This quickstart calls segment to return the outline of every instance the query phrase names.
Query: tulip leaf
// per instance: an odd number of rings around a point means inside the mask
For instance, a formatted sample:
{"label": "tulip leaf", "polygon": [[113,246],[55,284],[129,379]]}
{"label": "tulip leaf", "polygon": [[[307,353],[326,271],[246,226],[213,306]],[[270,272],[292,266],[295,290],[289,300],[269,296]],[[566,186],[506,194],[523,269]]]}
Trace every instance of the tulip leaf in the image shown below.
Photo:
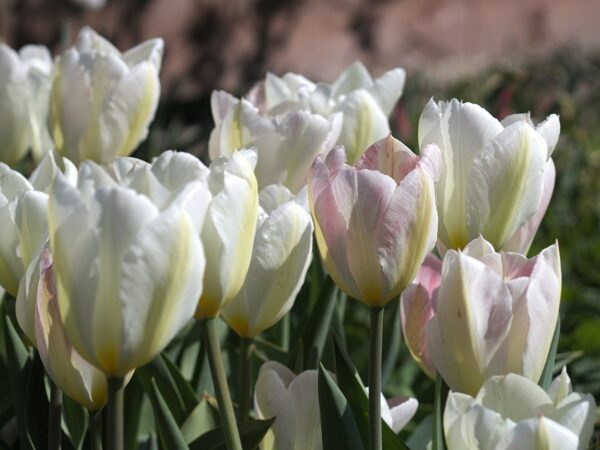
{"label": "tulip leaf", "polygon": [[[368,444],[369,423],[368,412],[369,407],[367,395],[362,382],[358,373],[352,364],[351,360],[340,344],[338,338],[334,335],[335,358],[336,364],[336,376],[339,388],[347,400],[357,424],[363,444],[366,448]],[[382,442],[384,450],[407,450],[406,446],[387,424],[382,418]]]}
{"label": "tulip leaf", "polygon": [[125,398],[124,447],[128,450],[135,450],[137,446],[138,434],[140,427],[140,423],[143,416],[142,408],[144,399],[144,388],[136,372],[125,388],[124,394]]}
{"label": "tulip leaf", "polygon": [[215,428],[220,426],[220,418],[217,410],[216,410],[211,406],[206,398],[205,398],[200,401],[196,407],[183,423],[181,427],[182,434],[188,444],[192,442],[205,433]]}
{"label": "tulip leaf", "polygon": [[[7,361],[8,377],[10,382],[10,390],[18,424],[26,424],[26,392],[28,377],[32,362],[31,357],[12,323],[11,319],[6,315],[4,318],[3,334]],[[18,426],[20,444],[20,448],[27,449],[35,448],[27,432],[26,426]]]}
{"label": "tulip leaf", "polygon": [[275,361],[279,362],[283,364],[287,361],[288,355],[284,348],[278,345],[266,340],[259,336],[254,339],[254,343],[257,355],[261,360],[265,361]]}
{"label": "tulip leaf", "polygon": [[432,437],[433,431],[433,424],[434,418],[433,414],[429,414],[420,422],[407,440],[406,443],[410,450],[426,450],[431,448]]}
{"label": "tulip leaf", "polygon": [[[158,356],[147,365],[135,371],[146,392],[150,394],[151,388],[151,380],[154,379],[156,384],[169,408],[169,410],[178,424],[181,424],[197,404],[197,399],[192,406],[189,396],[189,392],[183,394],[179,387],[182,385],[181,379],[176,380],[177,375],[174,375],[175,371],[171,369],[163,356]],[[184,392],[187,389],[183,388]]]}
{"label": "tulip leaf", "polygon": [[552,382],[554,368],[555,364],[558,345],[560,334],[560,316],[557,321],[549,352],[543,371],[539,381],[539,385],[545,390],[547,391],[550,386]]}
{"label": "tulip leaf", "polygon": [[155,417],[156,425],[159,439],[163,448],[175,450],[186,450],[188,447],[175,419],[169,410],[165,401],[160,392],[154,379],[150,379],[150,397]]}
{"label": "tulip leaf", "polygon": [[[338,295],[338,289],[328,275],[321,286],[318,298],[313,309],[304,323],[299,336],[302,341],[302,348],[304,355],[302,359],[306,364],[304,369],[316,369],[321,359],[335,310],[336,302]],[[300,349],[297,345],[288,360],[288,367],[294,366],[298,358],[298,352]]]}
{"label": "tulip leaf", "polygon": [[438,374],[436,379],[434,403],[433,420],[432,450],[445,450],[445,445],[443,427],[443,410],[448,390],[441,376]]}
{"label": "tulip leaf", "polygon": [[[244,450],[252,450],[259,445],[263,438],[270,428],[275,419],[266,420],[252,420],[238,425],[242,446]],[[190,450],[226,450],[227,448],[222,428],[216,428],[205,433],[190,444]]]}
{"label": "tulip leaf", "polygon": [[63,397],[63,419],[66,426],[68,436],[75,449],[81,449],[85,438],[88,424],[88,414],[84,407],[64,394]]}
{"label": "tulip leaf", "polygon": [[363,442],[360,435],[356,422],[349,404],[346,398],[322,365],[320,365],[318,376],[318,389],[323,448],[330,449],[364,450]]}
{"label": "tulip leaf", "polygon": [[163,361],[169,372],[176,386],[184,404],[185,409],[188,414],[194,409],[199,402],[199,399],[191,385],[185,378],[175,364],[163,353],[161,356]]}

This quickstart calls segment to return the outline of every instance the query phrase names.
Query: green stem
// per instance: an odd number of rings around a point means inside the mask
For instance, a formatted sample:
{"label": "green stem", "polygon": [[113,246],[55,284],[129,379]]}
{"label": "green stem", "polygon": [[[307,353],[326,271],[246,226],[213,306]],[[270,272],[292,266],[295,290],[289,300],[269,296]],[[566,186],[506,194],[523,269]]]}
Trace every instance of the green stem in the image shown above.
{"label": "green stem", "polygon": [[249,419],[249,415],[251,399],[252,373],[252,354],[253,338],[246,338],[240,337],[240,365],[239,388],[239,415],[238,419],[240,423],[244,423]]}
{"label": "green stem", "polygon": [[108,377],[108,394],[107,417],[107,446],[108,450],[124,450],[124,387],[123,378],[113,377]]}
{"label": "green stem", "polygon": [[443,379],[438,373],[435,386],[434,411],[434,417],[432,446],[432,450],[445,450],[442,420],[444,399],[446,392],[446,388]]}
{"label": "green stem", "polygon": [[369,450],[382,450],[381,406],[381,379],[382,357],[383,316],[384,311],[383,307],[371,307],[370,347],[369,364]]}
{"label": "green stem", "polygon": [[89,416],[90,450],[102,450],[102,411],[89,411]]}
{"label": "green stem", "polygon": [[50,388],[49,422],[48,425],[48,450],[60,450],[62,442],[62,432],[61,428],[62,412],[62,392],[53,381],[49,380]]}
{"label": "green stem", "polygon": [[242,450],[241,442],[238,430],[231,398],[222,359],[220,347],[215,324],[215,318],[204,319],[203,336],[204,345],[207,347],[208,358],[220,413],[227,446],[228,450]]}

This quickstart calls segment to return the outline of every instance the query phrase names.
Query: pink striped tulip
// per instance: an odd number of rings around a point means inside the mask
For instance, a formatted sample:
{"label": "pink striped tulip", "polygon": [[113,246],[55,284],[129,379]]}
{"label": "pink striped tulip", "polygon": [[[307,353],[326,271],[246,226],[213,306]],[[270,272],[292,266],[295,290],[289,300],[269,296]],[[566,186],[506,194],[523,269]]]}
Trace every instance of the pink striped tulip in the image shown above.
{"label": "pink striped tulip", "polygon": [[557,244],[552,245],[531,259],[516,253],[496,253],[491,244],[480,237],[467,245],[463,251],[450,250],[445,255],[442,267],[440,284],[431,301],[434,313],[425,328],[425,352],[448,385],[455,391],[466,393],[473,396],[490,376],[517,373],[537,382],[541,375],[550,347],[559,311],[561,280],[560,258]]}
{"label": "pink striped tulip", "polygon": [[315,224],[317,243],[326,268],[336,284],[350,296],[360,300],[370,306],[383,306],[400,294],[415,277],[419,267],[435,243],[437,231],[437,215],[435,207],[434,186],[440,168],[440,153],[436,146],[425,147],[420,158],[398,140],[389,136],[370,146],[354,166],[346,165],[346,154],[343,147],[334,148],[324,160],[319,156],[313,164],[309,178],[309,201]]}

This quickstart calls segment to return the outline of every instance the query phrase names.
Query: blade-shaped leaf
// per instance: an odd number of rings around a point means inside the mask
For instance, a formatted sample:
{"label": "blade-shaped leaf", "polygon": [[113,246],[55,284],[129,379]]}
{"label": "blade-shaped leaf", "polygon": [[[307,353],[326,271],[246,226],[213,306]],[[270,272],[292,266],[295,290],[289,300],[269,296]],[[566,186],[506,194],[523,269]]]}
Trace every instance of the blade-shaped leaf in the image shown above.
{"label": "blade-shaped leaf", "polygon": [[175,450],[187,450],[188,447],[175,419],[169,410],[166,403],[161,394],[153,378],[150,382],[150,397],[155,417],[158,435],[163,448]]}
{"label": "blade-shaped leaf", "polygon": [[88,413],[85,408],[78,403],[67,396],[63,394],[63,419],[66,426],[68,436],[75,449],[81,449],[85,438],[88,424]]}
{"label": "blade-shaped leaf", "polygon": [[[336,368],[336,377],[340,390],[348,401],[350,407],[355,418],[363,445],[367,448],[369,428],[368,411],[369,407],[367,395],[359,375],[352,363],[350,358],[340,345],[338,339],[334,336]],[[384,450],[407,450],[406,446],[387,424],[386,422],[382,420],[382,441]]]}
{"label": "blade-shaped leaf", "polygon": [[559,316],[555,329],[548,356],[541,376],[539,381],[539,385],[545,390],[549,388],[552,382],[553,374],[556,358],[557,349],[560,336],[560,318]]}
{"label": "blade-shaped leaf", "polygon": [[[239,425],[239,431],[243,449],[246,450],[252,450],[259,444],[271,426],[275,419],[266,420],[251,420],[245,423]],[[205,433],[190,444],[190,450],[226,450],[226,444],[222,428],[216,428]]]}
{"label": "blade-shaped leaf", "polygon": [[322,365],[320,365],[318,379],[319,403],[321,418],[321,423],[323,446],[324,449],[333,449],[364,450],[364,448],[358,428],[347,400],[344,395],[327,372]]}

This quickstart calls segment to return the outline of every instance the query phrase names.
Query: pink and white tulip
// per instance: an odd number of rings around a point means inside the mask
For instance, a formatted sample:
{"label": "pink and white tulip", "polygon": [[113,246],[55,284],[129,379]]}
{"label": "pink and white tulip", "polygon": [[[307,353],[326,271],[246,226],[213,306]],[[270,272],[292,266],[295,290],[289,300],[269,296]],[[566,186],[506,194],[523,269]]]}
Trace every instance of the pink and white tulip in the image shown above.
{"label": "pink and white tulip", "polygon": [[[496,253],[491,244],[480,237],[467,245],[463,251],[449,250],[444,257],[439,287],[426,297],[426,290],[421,289],[423,299],[416,299],[407,292],[403,299],[403,313],[406,318],[422,316],[426,318],[430,307],[434,311],[425,328],[425,347],[421,335],[404,327],[411,350],[422,360],[429,359],[448,385],[455,391],[475,395],[487,378],[512,372],[523,375],[535,382],[539,380],[547,357],[558,316],[561,285],[560,257],[557,244],[552,245],[531,259],[517,253]],[[420,307],[425,313],[418,312]]]}
{"label": "pink and white tulip", "polygon": [[360,300],[370,306],[383,306],[401,293],[416,275],[419,267],[435,243],[437,232],[437,215],[435,207],[434,184],[440,167],[440,155],[436,146],[428,146],[419,157],[398,140],[389,136],[370,146],[354,166],[346,165],[346,153],[342,147],[334,148],[325,159],[318,157],[313,164],[309,179],[309,200],[315,224],[317,242],[325,267],[337,285],[350,296]]}

